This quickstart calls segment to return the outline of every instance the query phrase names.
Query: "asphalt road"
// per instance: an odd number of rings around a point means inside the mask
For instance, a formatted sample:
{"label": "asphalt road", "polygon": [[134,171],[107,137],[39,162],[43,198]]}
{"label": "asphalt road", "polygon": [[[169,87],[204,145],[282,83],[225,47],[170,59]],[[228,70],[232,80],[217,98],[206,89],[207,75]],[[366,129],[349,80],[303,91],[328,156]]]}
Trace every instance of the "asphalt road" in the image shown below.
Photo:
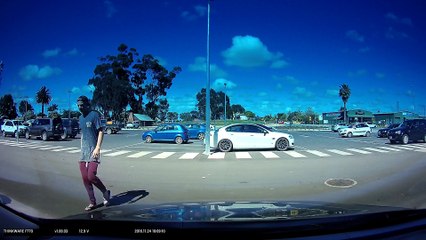
{"label": "asphalt road", "polygon": [[[195,139],[188,144],[179,145],[168,143],[144,143],[140,141],[141,131],[123,131],[118,134],[105,136],[102,153],[102,162],[99,168],[98,175],[113,192],[112,205],[143,203],[153,203],[238,200],[248,201],[259,200],[297,200],[371,204],[373,205],[421,208],[426,206],[426,184],[423,177],[426,171],[426,143],[414,143],[406,145],[390,145],[386,139],[379,139],[375,137],[341,138],[332,132],[290,132],[295,136],[296,146],[294,150],[280,152],[273,150],[240,151],[228,153],[214,153],[208,156],[203,154],[204,148],[201,141]],[[20,139],[18,144],[14,138],[2,138],[0,142],[0,189],[2,201],[19,210],[39,217],[63,217],[83,212],[88,200],[77,165],[80,142],[79,138],[65,141],[48,141]],[[330,185],[329,179],[336,179],[337,184],[352,181],[352,185]],[[102,199],[101,194],[97,191],[98,203]]]}

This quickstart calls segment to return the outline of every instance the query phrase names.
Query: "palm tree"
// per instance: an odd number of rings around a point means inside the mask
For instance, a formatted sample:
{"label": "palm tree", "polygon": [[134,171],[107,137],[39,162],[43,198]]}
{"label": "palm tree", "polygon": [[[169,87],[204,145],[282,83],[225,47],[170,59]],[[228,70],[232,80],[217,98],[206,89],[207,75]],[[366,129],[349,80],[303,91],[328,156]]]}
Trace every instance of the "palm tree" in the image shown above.
{"label": "palm tree", "polygon": [[343,101],[344,107],[344,121],[346,124],[346,113],[347,109],[346,108],[346,104],[350,96],[351,92],[349,86],[347,84],[343,84],[340,86],[339,95]]}
{"label": "palm tree", "polygon": [[44,86],[37,92],[36,97],[36,102],[42,104],[42,116],[44,116],[44,104],[49,104],[50,100],[51,102],[51,97],[49,91],[46,87],[47,86]]}

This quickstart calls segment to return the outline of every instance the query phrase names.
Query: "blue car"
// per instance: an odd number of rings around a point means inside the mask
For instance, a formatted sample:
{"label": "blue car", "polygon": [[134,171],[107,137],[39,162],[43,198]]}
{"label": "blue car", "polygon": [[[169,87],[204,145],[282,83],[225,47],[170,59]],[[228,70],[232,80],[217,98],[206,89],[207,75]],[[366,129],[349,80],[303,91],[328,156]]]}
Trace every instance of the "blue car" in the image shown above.
{"label": "blue car", "polygon": [[176,144],[187,143],[189,139],[188,129],[183,125],[181,124],[171,123],[167,123],[169,124],[163,124],[158,126],[158,127],[151,131],[144,132],[142,136],[142,140],[148,143],[150,143],[156,141],[166,141],[175,142]]}
{"label": "blue car", "polygon": [[205,125],[201,124],[186,124],[186,126],[189,132],[189,138],[191,139],[195,139],[204,140],[206,130]]}

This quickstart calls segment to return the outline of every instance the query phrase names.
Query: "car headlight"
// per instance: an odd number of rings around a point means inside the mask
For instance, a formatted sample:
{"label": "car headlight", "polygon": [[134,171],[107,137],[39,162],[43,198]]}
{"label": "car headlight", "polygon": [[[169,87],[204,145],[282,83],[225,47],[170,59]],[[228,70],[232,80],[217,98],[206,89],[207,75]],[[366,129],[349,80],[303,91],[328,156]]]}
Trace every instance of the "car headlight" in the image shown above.
{"label": "car headlight", "polygon": [[401,130],[397,130],[396,132],[395,130],[395,134],[400,135],[401,134]]}
{"label": "car headlight", "polygon": [[288,138],[290,139],[294,139],[292,135],[289,135]]}

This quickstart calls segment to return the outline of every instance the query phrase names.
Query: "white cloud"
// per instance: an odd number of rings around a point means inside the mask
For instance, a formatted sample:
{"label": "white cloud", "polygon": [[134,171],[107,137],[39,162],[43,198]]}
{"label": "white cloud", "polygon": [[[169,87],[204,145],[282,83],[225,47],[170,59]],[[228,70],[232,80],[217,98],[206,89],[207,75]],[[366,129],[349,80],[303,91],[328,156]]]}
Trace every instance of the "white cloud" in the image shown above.
{"label": "white cloud", "polygon": [[38,65],[32,65],[30,64],[21,69],[19,75],[25,80],[30,80],[35,78],[40,79],[42,79],[50,77],[54,75],[58,75],[62,73],[62,70],[58,68],[53,68],[49,66],[45,66],[40,68]]}
{"label": "white cloud", "polygon": [[309,91],[305,88],[301,87],[297,87],[293,90],[293,94],[298,97],[302,97],[304,98],[313,96],[313,93]]}
{"label": "white cloud", "polygon": [[71,56],[76,56],[80,53],[79,52],[76,48],[73,48],[73,49],[65,53],[67,54],[64,55]]}
{"label": "white cloud", "polygon": [[111,18],[117,11],[115,7],[111,1],[107,0],[103,2],[105,3],[104,4],[106,8],[106,13],[108,18]]}
{"label": "white cloud", "polygon": [[41,54],[46,58],[58,56],[61,50],[60,48],[56,48],[54,49],[46,50]]}
{"label": "white cloud", "polygon": [[401,18],[397,16],[391,12],[390,12],[386,14],[385,17],[387,19],[400,24],[404,24],[410,26],[412,26],[412,20],[409,18]]}
{"label": "white cloud", "polygon": [[188,21],[192,21],[197,19],[206,15],[207,9],[205,6],[197,5],[198,6],[194,6],[194,10],[189,11],[185,11],[181,12],[181,17]]}
{"label": "white cloud", "polygon": [[[236,87],[237,85],[234,83],[228,80],[221,78],[220,78],[214,81],[212,88],[214,88],[216,90],[232,89]],[[225,85],[226,83],[226,87],[225,89]]]}
{"label": "white cloud", "polygon": [[355,30],[350,30],[346,32],[346,37],[354,41],[359,42],[364,42],[364,36],[363,36]]}
{"label": "white cloud", "polygon": [[222,52],[222,56],[223,56],[225,60],[225,64],[232,66],[247,67],[245,68],[258,67],[263,66],[269,64],[271,68],[280,68],[284,67],[288,65],[288,63],[282,59],[282,53],[278,52],[274,53],[270,52],[267,47],[263,44],[259,38],[247,35],[245,36],[237,36],[233,37],[232,42],[232,46],[226,50]]}
{"label": "white cloud", "polygon": [[326,96],[336,97],[339,96],[339,90],[335,89],[327,89],[326,92]]}
{"label": "white cloud", "polygon": [[[188,68],[189,70],[194,72],[198,71],[202,72],[206,72],[206,58],[202,57],[197,57],[194,62],[195,63],[190,64]],[[218,78],[223,78],[227,77],[228,74],[223,70],[216,65],[214,64],[210,64],[210,72],[211,76],[213,79]]]}
{"label": "white cloud", "polygon": [[404,39],[409,38],[409,35],[404,32],[398,31],[391,27],[390,26],[387,30],[386,35],[385,33],[386,38],[391,39]]}
{"label": "white cloud", "polygon": [[378,72],[374,75],[377,76],[375,77],[381,79],[385,77],[385,74]]}

